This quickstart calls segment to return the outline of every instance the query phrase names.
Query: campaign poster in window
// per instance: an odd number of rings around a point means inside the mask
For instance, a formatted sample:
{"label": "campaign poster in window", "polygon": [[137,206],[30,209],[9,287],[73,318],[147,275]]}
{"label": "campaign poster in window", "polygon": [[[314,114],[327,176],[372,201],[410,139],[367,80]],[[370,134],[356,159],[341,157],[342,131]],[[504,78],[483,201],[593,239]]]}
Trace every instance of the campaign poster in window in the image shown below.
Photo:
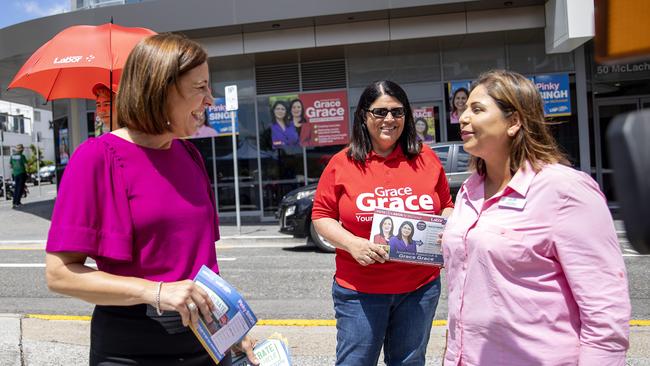
{"label": "campaign poster in window", "polygon": [[[302,93],[298,96],[302,104],[304,121],[300,128],[300,145],[308,147],[338,145],[344,145],[349,143],[349,110],[347,98],[347,90],[313,93]],[[294,112],[294,106],[291,107],[292,115]]]}
{"label": "campaign poster in window", "polygon": [[544,115],[547,117],[570,116],[571,112],[570,87],[568,74],[555,74],[551,75],[535,75],[533,78],[533,82],[540,93],[544,103]]}
{"label": "campaign poster in window", "polygon": [[466,108],[466,103],[469,95],[469,91],[471,84],[471,80],[466,80],[462,81],[455,81],[447,83],[447,90],[449,98],[449,108],[450,124],[458,124],[460,116]]}
{"label": "campaign poster in window", "polygon": [[422,107],[413,109],[413,116],[415,124],[416,136],[419,141],[426,142],[431,142],[435,141],[435,126],[434,107]]}
{"label": "campaign poster in window", "polygon": [[[231,114],[232,112],[226,111],[225,98],[220,97],[214,99],[213,105],[206,108],[207,125],[200,127],[197,133],[201,133],[201,129],[207,131],[206,128],[210,128],[214,130],[215,134],[210,131],[206,136],[194,136],[197,137],[226,136],[232,135],[232,129]],[[235,115],[235,133],[239,134],[238,118],[237,111],[234,111]],[[203,134],[207,134],[204,131]]]}

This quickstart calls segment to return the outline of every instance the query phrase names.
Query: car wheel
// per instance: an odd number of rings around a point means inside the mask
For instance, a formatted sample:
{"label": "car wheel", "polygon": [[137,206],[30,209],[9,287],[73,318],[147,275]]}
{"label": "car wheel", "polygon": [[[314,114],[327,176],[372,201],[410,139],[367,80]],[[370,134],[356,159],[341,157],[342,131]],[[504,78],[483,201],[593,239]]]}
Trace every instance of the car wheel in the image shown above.
{"label": "car wheel", "polygon": [[320,250],[324,252],[331,253],[335,253],[335,247],[324,238],[317,233],[314,226],[312,221],[310,224],[310,236],[309,240]]}

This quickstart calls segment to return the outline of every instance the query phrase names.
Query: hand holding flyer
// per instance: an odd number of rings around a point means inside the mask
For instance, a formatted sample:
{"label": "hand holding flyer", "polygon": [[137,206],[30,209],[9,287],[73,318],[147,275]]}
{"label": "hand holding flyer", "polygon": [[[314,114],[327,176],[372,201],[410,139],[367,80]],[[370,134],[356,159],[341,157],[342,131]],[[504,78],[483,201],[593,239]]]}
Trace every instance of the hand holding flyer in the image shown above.
{"label": "hand holding flyer", "polygon": [[439,235],[445,227],[446,219],[441,216],[393,210],[375,209],[373,217],[373,221],[370,239],[373,243],[383,245],[389,253],[389,260],[405,262],[424,265],[443,266],[443,258],[440,244],[438,243]]}
{"label": "hand holding flyer", "polygon": [[[254,349],[255,356],[257,357],[260,362],[260,366],[291,366],[291,358],[287,339],[278,333],[274,333],[266,339],[256,345]],[[245,354],[233,355],[232,366],[250,366]]]}
{"label": "hand holding flyer", "polygon": [[191,326],[192,330],[211,357],[218,363],[229,350],[232,345],[240,341],[257,322],[257,318],[240,294],[226,281],[204,265],[194,279],[195,283],[207,292],[216,308],[212,313],[212,321],[208,323],[201,315],[198,327]]}

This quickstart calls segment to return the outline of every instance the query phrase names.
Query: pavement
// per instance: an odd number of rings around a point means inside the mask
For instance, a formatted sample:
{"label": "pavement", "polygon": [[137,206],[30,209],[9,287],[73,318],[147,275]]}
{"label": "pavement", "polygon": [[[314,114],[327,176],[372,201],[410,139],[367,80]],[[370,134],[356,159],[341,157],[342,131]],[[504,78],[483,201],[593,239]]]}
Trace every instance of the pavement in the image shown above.
{"label": "pavement", "polygon": [[[88,364],[90,322],[88,317],[44,316],[29,314],[0,314],[0,365],[14,366],[49,365],[79,365]],[[250,332],[254,338],[262,339],[277,331],[288,339],[294,365],[333,365],[335,360],[336,330],[333,319],[307,322],[292,320],[263,320]],[[33,186],[32,195],[24,201],[24,206],[17,210],[12,210],[9,202],[1,200],[0,207],[0,245],[42,245],[46,237],[54,194],[51,188],[42,187],[41,195],[37,195]],[[234,225],[221,225],[221,245],[235,245],[242,242],[304,242],[304,239],[297,239],[278,233],[277,223],[253,224],[248,223],[238,228]],[[650,323],[641,321],[631,327],[630,342],[626,365],[635,366],[650,366]],[[440,365],[445,342],[445,322],[436,321],[432,329],[427,354],[427,365]],[[617,221],[617,229],[624,238],[622,222]]]}

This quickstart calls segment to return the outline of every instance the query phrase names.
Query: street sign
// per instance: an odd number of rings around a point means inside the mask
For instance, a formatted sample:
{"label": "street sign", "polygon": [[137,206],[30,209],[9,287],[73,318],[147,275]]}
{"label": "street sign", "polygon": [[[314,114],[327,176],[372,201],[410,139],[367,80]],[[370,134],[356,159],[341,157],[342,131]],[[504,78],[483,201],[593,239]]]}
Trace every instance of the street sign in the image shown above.
{"label": "street sign", "polygon": [[236,85],[230,85],[225,87],[225,94],[226,110],[229,111],[234,111],[238,110],[238,106],[237,87]]}

